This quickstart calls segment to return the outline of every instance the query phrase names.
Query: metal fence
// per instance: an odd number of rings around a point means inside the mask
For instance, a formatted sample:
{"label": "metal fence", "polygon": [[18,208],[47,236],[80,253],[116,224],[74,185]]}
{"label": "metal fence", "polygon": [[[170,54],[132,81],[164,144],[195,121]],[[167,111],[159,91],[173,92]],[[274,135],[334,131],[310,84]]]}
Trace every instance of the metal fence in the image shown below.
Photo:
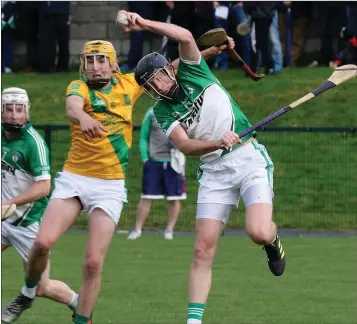
{"label": "metal fence", "polygon": [[[257,139],[260,143],[265,145],[275,165],[274,180],[274,218],[280,227],[288,228],[348,230],[357,228],[357,128],[274,127],[264,127],[260,129]],[[120,229],[131,229],[135,223],[135,216],[137,205],[140,199],[142,167],[138,146],[140,126],[134,127],[133,145],[127,172],[127,185],[129,202],[124,208],[119,224]],[[42,132],[51,152],[51,165],[53,174],[61,169],[66,158],[70,143],[69,126],[52,126],[36,125],[36,129]],[[186,170],[187,200],[183,201],[180,217],[176,229],[194,230],[197,189],[196,173],[199,162],[197,158],[188,158]],[[153,201],[150,216],[145,224],[145,228],[158,229],[164,229],[167,218],[167,201]],[[241,205],[232,212],[228,226],[230,228],[244,228],[244,209]],[[82,214],[75,226],[86,226],[86,215]]]}

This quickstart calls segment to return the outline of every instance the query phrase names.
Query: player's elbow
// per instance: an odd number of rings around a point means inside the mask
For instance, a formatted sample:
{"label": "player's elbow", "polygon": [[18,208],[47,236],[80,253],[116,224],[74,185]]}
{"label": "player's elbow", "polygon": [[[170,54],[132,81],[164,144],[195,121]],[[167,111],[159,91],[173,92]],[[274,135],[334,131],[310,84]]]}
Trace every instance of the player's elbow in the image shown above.
{"label": "player's elbow", "polygon": [[76,122],[77,120],[77,119],[73,113],[73,112],[72,108],[68,107],[66,109],[66,115],[65,113],[66,118],[73,122]]}
{"label": "player's elbow", "polygon": [[193,147],[186,141],[177,146],[177,148],[186,156],[195,156],[197,155]]}
{"label": "player's elbow", "polygon": [[185,31],[181,33],[180,34],[180,42],[183,43],[189,44],[190,43],[195,43],[195,40],[191,32],[190,31],[185,29]]}
{"label": "player's elbow", "polygon": [[195,156],[194,152],[189,147],[185,147],[179,150],[186,156]]}
{"label": "player's elbow", "polygon": [[51,189],[51,185],[50,184],[46,185],[46,186],[43,191],[44,195],[45,197],[46,195],[46,197],[50,195]]}
{"label": "player's elbow", "polygon": [[39,188],[39,196],[41,196],[41,198],[45,197],[49,195],[51,190],[51,180],[41,180],[40,182],[39,180],[37,184]]}

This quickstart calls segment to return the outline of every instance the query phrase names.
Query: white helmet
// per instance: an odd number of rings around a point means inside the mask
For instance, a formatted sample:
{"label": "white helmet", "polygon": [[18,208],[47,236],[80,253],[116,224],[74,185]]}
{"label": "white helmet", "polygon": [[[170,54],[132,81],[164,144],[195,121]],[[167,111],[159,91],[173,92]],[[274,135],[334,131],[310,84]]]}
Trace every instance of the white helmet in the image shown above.
{"label": "white helmet", "polygon": [[21,88],[14,87],[10,87],[3,90],[2,95],[2,111],[3,113],[6,104],[23,104],[25,107],[25,111],[28,118],[29,115],[30,103],[26,90]]}
{"label": "white helmet", "polygon": [[[3,90],[2,95],[2,105],[1,110],[2,114],[4,113],[5,105],[14,104],[12,105],[20,104],[24,105],[26,117],[28,121],[29,119],[29,115],[30,103],[26,90],[25,90],[21,88],[14,87],[10,87]],[[10,131],[18,129],[23,127],[23,125],[14,125],[7,123],[2,122],[3,126]]]}

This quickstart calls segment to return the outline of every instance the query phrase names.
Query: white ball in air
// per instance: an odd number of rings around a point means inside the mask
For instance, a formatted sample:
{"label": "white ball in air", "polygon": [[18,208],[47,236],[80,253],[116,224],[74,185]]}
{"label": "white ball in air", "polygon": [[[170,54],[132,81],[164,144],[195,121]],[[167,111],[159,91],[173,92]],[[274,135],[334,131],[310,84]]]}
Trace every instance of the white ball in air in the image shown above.
{"label": "white ball in air", "polygon": [[128,25],[128,19],[126,15],[124,14],[120,14],[122,15],[118,15],[117,19],[117,23],[124,26]]}

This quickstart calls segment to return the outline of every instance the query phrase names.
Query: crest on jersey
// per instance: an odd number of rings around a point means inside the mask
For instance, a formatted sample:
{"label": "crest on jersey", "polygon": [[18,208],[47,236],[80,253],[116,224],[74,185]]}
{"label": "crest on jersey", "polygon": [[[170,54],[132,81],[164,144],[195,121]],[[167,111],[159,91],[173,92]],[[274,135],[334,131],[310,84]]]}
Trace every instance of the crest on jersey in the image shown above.
{"label": "crest on jersey", "polygon": [[72,84],[71,88],[74,90],[76,90],[80,88],[80,84],[76,83]]}
{"label": "crest on jersey", "polygon": [[194,89],[188,86],[186,86],[187,91],[188,89],[189,94],[193,94],[194,93]]}
{"label": "crest on jersey", "polygon": [[131,102],[130,98],[128,94],[124,94],[124,102],[126,105],[130,105],[131,103]]}
{"label": "crest on jersey", "polygon": [[15,151],[12,155],[12,161],[16,163],[19,159],[19,154],[16,152]]}

